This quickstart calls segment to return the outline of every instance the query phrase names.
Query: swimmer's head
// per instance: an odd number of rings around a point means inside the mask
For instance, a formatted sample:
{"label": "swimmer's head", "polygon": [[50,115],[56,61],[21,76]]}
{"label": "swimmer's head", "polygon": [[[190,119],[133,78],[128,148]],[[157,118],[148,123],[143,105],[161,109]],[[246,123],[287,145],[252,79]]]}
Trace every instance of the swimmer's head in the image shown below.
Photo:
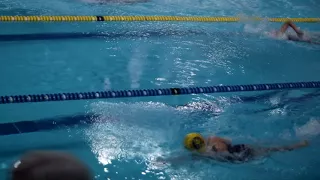
{"label": "swimmer's head", "polygon": [[190,133],[186,135],[184,141],[184,145],[188,150],[202,152],[205,150],[205,141],[203,137],[198,133]]}

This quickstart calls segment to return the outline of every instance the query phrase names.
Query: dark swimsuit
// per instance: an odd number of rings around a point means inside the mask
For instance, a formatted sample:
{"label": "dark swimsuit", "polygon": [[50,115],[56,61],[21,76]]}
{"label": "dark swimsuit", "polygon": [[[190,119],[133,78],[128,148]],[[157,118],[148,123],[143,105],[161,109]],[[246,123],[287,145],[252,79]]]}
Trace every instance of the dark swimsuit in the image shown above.
{"label": "dark swimsuit", "polygon": [[[236,145],[227,144],[227,148],[228,152],[232,155],[228,156],[225,156],[224,158],[229,161],[232,162],[238,161],[239,162],[244,162],[249,160],[253,158],[254,156],[254,151],[253,149],[249,147],[244,144],[240,144]],[[213,146],[212,145],[212,150],[215,151],[217,151],[215,147]]]}
{"label": "dark swimsuit", "polygon": [[253,158],[254,156],[254,150],[251,148],[243,144],[234,145],[230,145],[229,143],[228,148],[228,152],[234,156],[228,156],[225,158],[229,161],[241,161],[239,162],[247,161]]}

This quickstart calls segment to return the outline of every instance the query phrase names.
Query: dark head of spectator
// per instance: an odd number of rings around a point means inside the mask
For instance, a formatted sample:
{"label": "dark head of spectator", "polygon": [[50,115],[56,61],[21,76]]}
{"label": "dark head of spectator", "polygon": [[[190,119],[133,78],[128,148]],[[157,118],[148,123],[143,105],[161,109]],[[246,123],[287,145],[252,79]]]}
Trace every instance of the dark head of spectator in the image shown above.
{"label": "dark head of spectator", "polygon": [[92,175],[88,168],[85,164],[75,157],[69,154],[61,152],[49,151],[34,151],[25,154],[17,161],[13,165],[10,175],[12,180],[93,180]]}

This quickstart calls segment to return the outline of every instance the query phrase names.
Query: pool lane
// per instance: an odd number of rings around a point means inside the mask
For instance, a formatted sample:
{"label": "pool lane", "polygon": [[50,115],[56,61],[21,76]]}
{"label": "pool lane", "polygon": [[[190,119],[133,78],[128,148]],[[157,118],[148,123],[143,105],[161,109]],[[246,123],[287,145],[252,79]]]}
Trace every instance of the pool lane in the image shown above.
{"label": "pool lane", "polygon": [[49,40],[80,39],[87,39],[91,38],[92,39],[96,38],[105,39],[122,38],[145,37],[150,37],[173,36],[180,36],[201,35],[205,35],[217,37],[226,36],[254,36],[258,37],[259,35],[257,34],[241,32],[210,32],[202,31],[186,30],[182,31],[168,30],[162,30],[158,31],[141,31],[119,32],[71,32],[49,33],[40,33],[18,34],[0,34],[0,42],[23,41]]}
{"label": "pool lane", "polygon": [[[101,118],[102,115],[91,113],[87,113],[85,114],[78,114],[67,116],[55,117],[36,120],[24,121],[14,122],[0,123],[0,136],[19,134],[36,132],[43,131],[47,131],[69,127],[88,125],[95,123],[104,123],[100,120],[105,121],[105,118]],[[280,103],[278,108],[284,106],[286,104],[306,101],[320,96],[320,88],[299,97],[288,98],[288,91],[274,91],[260,94],[253,96],[249,96],[231,97],[230,100],[231,103],[248,103],[259,102],[264,103],[268,99],[272,97],[277,96],[283,98],[282,103]],[[204,102],[202,103],[200,102],[196,104],[192,103],[183,105],[177,105],[172,107],[179,109],[183,107],[192,111],[197,110],[203,112],[213,112],[217,108],[217,104],[213,103]],[[275,107],[270,108],[261,110],[261,112],[274,109]],[[218,117],[219,113],[216,114]]]}

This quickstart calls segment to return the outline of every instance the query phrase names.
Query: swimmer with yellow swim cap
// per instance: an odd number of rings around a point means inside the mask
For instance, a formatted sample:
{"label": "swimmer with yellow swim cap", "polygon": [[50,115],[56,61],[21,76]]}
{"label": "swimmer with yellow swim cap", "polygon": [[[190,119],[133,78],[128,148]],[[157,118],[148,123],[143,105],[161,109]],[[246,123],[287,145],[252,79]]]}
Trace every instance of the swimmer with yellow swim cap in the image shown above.
{"label": "swimmer with yellow swim cap", "polygon": [[[253,159],[257,157],[266,155],[272,152],[287,151],[291,151],[300,148],[308,146],[308,141],[302,141],[293,145],[277,147],[254,147],[250,145],[244,144],[239,144],[233,145],[230,139],[215,136],[211,136],[206,139],[199,133],[190,133],[185,136],[184,140],[184,144],[185,148],[193,153],[193,157],[204,157],[220,161],[229,162],[246,162]],[[183,157],[177,157],[175,158],[171,158],[165,161],[161,160],[163,164],[168,161],[175,162],[187,159]]]}
{"label": "swimmer with yellow swim cap", "polygon": [[184,145],[187,149],[192,151],[194,150],[200,152],[205,152],[206,150],[206,144],[204,138],[198,133],[191,133],[187,135],[186,136],[184,140]]}
{"label": "swimmer with yellow swim cap", "polygon": [[185,148],[196,153],[218,159],[223,159],[229,161],[241,161],[241,162],[250,160],[260,155],[265,155],[266,153],[282,151],[291,151],[295,149],[304,147],[308,145],[308,141],[302,141],[296,144],[291,145],[287,146],[275,147],[254,147],[249,145],[243,144],[239,144],[233,145],[230,139],[223,138],[215,136],[208,137],[205,141],[204,137],[198,133],[190,133],[185,136],[184,143]]}

